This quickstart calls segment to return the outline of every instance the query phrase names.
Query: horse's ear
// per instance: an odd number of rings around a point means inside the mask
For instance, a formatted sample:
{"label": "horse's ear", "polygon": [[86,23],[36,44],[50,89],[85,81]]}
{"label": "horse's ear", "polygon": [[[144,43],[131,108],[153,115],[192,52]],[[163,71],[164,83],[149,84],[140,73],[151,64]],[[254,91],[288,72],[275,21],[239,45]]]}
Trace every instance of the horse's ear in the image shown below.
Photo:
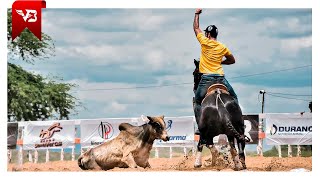
{"label": "horse's ear", "polygon": [[194,63],[197,68],[199,65],[199,60],[198,62],[195,58],[194,61]]}

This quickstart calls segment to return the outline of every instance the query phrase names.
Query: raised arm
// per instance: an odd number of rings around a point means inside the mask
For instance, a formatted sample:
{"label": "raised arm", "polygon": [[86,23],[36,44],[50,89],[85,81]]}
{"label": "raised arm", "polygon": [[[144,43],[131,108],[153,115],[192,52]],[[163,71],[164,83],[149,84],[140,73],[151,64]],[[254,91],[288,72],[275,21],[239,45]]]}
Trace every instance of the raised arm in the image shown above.
{"label": "raised arm", "polygon": [[203,9],[196,9],[195,15],[194,18],[193,27],[196,37],[197,35],[198,34],[202,32],[199,26],[199,15],[201,14],[202,10]]}
{"label": "raised arm", "polygon": [[225,60],[221,62],[221,64],[230,65],[235,63],[235,59],[233,55],[232,54],[224,56],[227,58]]}

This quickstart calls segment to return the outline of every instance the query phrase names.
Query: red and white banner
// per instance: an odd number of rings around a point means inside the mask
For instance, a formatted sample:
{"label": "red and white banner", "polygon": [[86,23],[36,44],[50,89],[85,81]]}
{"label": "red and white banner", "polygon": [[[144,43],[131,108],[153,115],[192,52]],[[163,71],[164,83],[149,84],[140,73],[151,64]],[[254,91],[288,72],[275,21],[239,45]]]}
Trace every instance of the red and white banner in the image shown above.
{"label": "red and white banner", "polygon": [[75,121],[31,121],[26,124],[24,128],[23,141],[23,149],[27,150],[40,149],[49,149],[66,148],[70,148],[74,146],[75,132]]}
{"label": "red and white banner", "polygon": [[266,120],[266,143],[269,145],[312,145],[312,118],[311,113],[304,113],[302,116],[300,113],[290,114],[281,113],[277,114],[265,114]]}

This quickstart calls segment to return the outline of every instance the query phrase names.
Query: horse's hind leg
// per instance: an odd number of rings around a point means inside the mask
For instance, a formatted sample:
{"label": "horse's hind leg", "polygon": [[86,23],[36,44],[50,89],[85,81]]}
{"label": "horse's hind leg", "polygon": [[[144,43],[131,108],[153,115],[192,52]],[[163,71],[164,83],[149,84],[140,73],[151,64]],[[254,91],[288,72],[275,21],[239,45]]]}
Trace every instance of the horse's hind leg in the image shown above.
{"label": "horse's hind leg", "polygon": [[234,170],[238,170],[240,169],[239,164],[239,160],[237,156],[237,151],[235,147],[235,138],[232,136],[228,136],[228,140],[230,145],[230,151],[234,164],[233,170],[234,168]]}
{"label": "horse's hind leg", "polygon": [[202,139],[200,135],[200,137],[199,142],[198,142],[196,155],[194,167],[197,168],[201,167],[202,165],[202,154],[203,146],[204,144]]}
{"label": "horse's hind leg", "polygon": [[245,146],[245,140],[237,140],[238,147],[239,151],[239,158],[242,165],[242,169],[246,169],[247,168],[245,162],[245,156],[244,152]]}

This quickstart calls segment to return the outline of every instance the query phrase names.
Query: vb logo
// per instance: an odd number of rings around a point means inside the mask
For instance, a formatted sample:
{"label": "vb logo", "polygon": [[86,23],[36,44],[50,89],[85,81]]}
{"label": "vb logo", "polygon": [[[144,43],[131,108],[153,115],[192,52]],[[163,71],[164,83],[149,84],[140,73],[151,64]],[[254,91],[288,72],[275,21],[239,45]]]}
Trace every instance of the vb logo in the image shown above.
{"label": "vb logo", "polygon": [[22,16],[23,20],[26,22],[36,22],[37,20],[37,11],[35,10],[26,9],[26,14],[23,13],[23,10],[16,10],[17,13],[21,16]]}

